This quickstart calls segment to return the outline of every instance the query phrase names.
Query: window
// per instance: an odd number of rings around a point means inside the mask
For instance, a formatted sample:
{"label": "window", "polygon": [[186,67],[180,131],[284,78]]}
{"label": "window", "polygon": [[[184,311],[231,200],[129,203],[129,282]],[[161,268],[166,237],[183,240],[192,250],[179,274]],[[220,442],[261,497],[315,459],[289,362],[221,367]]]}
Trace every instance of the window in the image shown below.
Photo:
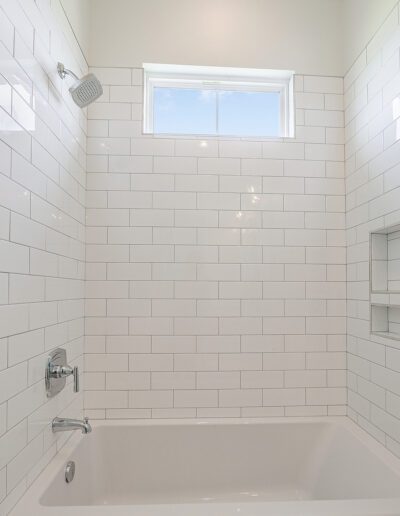
{"label": "window", "polygon": [[293,72],[282,71],[179,66],[169,65],[145,65],[145,93],[144,132],[154,134],[223,136],[242,137],[282,137],[293,136],[293,94],[292,90]]}

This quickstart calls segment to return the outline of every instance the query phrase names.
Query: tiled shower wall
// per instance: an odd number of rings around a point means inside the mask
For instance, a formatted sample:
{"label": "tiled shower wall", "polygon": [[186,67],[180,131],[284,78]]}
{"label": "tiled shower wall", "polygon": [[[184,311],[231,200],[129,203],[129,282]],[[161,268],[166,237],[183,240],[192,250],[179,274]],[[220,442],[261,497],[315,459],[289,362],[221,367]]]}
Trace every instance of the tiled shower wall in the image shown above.
{"label": "tiled shower wall", "polygon": [[89,416],[100,418],[283,416],[341,414],[346,413],[346,274],[343,118],[343,80],[339,78],[296,76],[296,139],[274,141],[168,138],[142,136],[142,69],[95,69],[105,86],[105,95],[88,110],[87,240],[86,375],[85,409]]}
{"label": "tiled shower wall", "polygon": [[82,395],[73,394],[71,384],[59,396],[48,401],[45,393],[44,376],[47,352],[58,346],[65,346],[71,365],[82,365],[84,322],[84,224],[86,123],[84,113],[75,106],[56,71],[59,58],[80,74],[87,67],[58,0],[0,0],[0,308],[0,515],[5,515],[65,441],[67,434],[57,438],[51,432],[50,423],[53,417],[60,414],[80,417],[82,407]]}
{"label": "tiled shower wall", "polygon": [[348,72],[344,80],[346,132],[346,185],[348,256],[348,358],[349,416],[400,457],[400,342],[370,335],[369,291],[369,232],[400,223],[400,40],[399,7],[398,3],[385,22]]}

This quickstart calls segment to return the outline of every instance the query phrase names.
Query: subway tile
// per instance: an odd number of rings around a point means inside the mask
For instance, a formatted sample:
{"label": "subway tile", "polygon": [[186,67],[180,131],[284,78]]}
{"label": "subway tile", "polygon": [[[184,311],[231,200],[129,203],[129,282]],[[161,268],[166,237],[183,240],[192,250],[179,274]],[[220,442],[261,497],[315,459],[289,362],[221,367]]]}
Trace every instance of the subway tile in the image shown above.
{"label": "subway tile", "polygon": [[198,170],[199,174],[208,174],[227,175],[240,174],[240,164],[241,160],[237,158],[227,158],[221,157],[217,158],[211,157],[200,157],[198,161]]}
{"label": "subway tile", "polygon": [[218,297],[218,281],[202,281],[175,281],[175,296],[179,299],[213,299]]}
{"label": "subway tile", "polygon": [[196,205],[196,194],[187,192],[153,192],[153,207],[156,209],[189,209]]}
{"label": "subway tile", "polygon": [[196,229],[194,228],[182,227],[184,228],[174,227],[153,227],[153,244],[164,244],[187,245],[192,245],[196,244]]}
{"label": "subway tile", "polygon": [[[173,364],[174,356],[171,354],[157,354],[135,354],[129,355],[129,371],[138,371],[151,372],[155,371],[162,372],[173,371]],[[187,371],[186,367],[182,370]],[[175,359],[178,355],[175,355]]]}
{"label": "subway tile", "polygon": [[[26,216],[30,216],[30,192],[23,186],[1,174],[0,175],[0,204],[4,207],[12,210]],[[19,156],[16,153],[15,156]],[[24,158],[18,158],[22,160]]]}
{"label": "subway tile", "polygon": [[151,375],[151,384],[153,389],[158,390],[168,389],[172,390],[185,389],[195,389],[196,381],[196,377],[194,372],[152,372]]}
{"label": "subway tile", "polygon": [[257,407],[262,405],[262,391],[259,389],[229,389],[225,390],[221,390],[219,396],[219,403],[221,407],[234,407],[238,406],[243,407]]}
{"label": "subway tile", "polygon": [[218,246],[191,246],[185,245],[183,246],[175,246],[175,262],[209,263],[214,263],[218,262]]}
{"label": "subway tile", "polygon": [[[210,175],[177,175],[175,179],[175,190],[178,192],[182,191],[185,192],[218,192],[218,177]],[[225,190],[221,188],[222,191],[232,191],[230,190]]]}
{"label": "subway tile", "polygon": [[41,406],[45,401],[45,394],[43,384],[37,383],[8,400],[7,421],[8,427],[11,428],[21,421]]}
{"label": "subway tile", "polygon": [[325,371],[314,370],[310,371],[305,370],[303,371],[299,370],[297,371],[285,371],[285,387],[293,388],[306,387],[325,387],[327,382],[327,376]]}
{"label": "subway tile", "polygon": [[[151,264],[145,263],[119,263],[126,260],[126,250],[121,256],[120,252],[116,253],[117,259],[111,257],[110,261],[118,263],[107,263],[107,280],[118,281],[123,292],[126,292],[127,286],[127,281],[141,280],[145,281],[151,279]],[[121,297],[127,297],[126,295]]]}
{"label": "subway tile", "polygon": [[179,408],[180,407],[218,407],[218,391],[214,390],[177,390],[174,394],[174,406]]}
{"label": "subway tile", "polygon": [[125,174],[119,174],[91,173],[87,175],[87,188],[92,191],[101,190],[107,191],[112,190],[130,190],[130,177]]}
{"label": "subway tile", "polygon": [[304,76],[304,92],[322,93],[343,94],[343,79],[336,77],[310,76]]}
{"label": "subway tile", "polygon": [[114,101],[109,103],[105,102],[97,102],[89,106],[88,111],[88,118],[91,120],[130,120],[131,116],[131,106],[127,103],[123,104],[118,101]]}
{"label": "subway tile", "polygon": [[88,245],[86,249],[86,260],[89,262],[125,262],[129,261],[129,246],[125,245]]}
{"label": "subway tile", "polygon": [[263,333],[268,335],[269,334],[283,334],[287,335],[294,334],[300,334],[300,335],[305,333],[305,317],[263,317]]}
{"label": "subway tile", "polygon": [[117,138],[101,137],[103,138],[88,137],[87,144],[87,150],[88,154],[105,155],[129,155],[130,151],[130,142],[129,138]]}
{"label": "subway tile", "polygon": [[240,372],[219,372],[197,372],[197,389],[234,389],[240,388]]}
{"label": "subway tile", "polygon": [[141,86],[133,85],[135,86],[125,86],[127,85],[118,86],[120,85],[110,86],[110,101],[120,103],[118,102],[138,103],[142,102],[143,90]]}
{"label": "subway tile", "polygon": [[27,428],[26,419],[20,423],[9,430],[6,434],[2,436],[0,440],[1,448],[2,452],[0,456],[0,467],[3,468],[26,446],[27,442]]}
{"label": "subway tile", "polygon": [[22,333],[28,330],[30,322],[29,305],[23,304],[18,305],[0,305],[0,338]]}
{"label": "subway tile", "polygon": [[198,193],[197,196],[197,209],[216,210],[231,210],[240,209],[240,195],[236,193]]}
{"label": "subway tile", "polygon": [[298,194],[304,194],[304,178],[295,177],[297,178],[287,177],[276,178],[268,177],[263,177],[263,192],[268,193],[275,193]]}
{"label": "subway tile", "polygon": [[215,317],[202,317],[176,317],[174,321],[174,330],[177,335],[217,335],[219,326],[218,319]]}
{"label": "subway tile", "polygon": [[249,142],[237,140],[238,141],[219,141],[219,153],[220,157],[227,158],[258,158],[262,157],[262,144],[259,142]]}
{"label": "subway tile", "polygon": [[252,211],[221,211],[219,217],[220,227],[237,228],[261,228],[262,223],[261,214],[260,212]]}
{"label": "subway tile", "polygon": [[[148,391],[144,391],[136,390],[129,393],[129,406],[133,408],[160,408],[171,407],[173,406],[173,402],[177,394],[172,391],[155,390],[153,389]],[[182,392],[181,390],[176,392]]]}
{"label": "subway tile", "polygon": [[[197,279],[201,281],[231,281],[240,280],[240,264],[197,264]],[[180,278],[183,279],[194,279],[192,278]]]}
{"label": "subway tile", "polygon": [[222,317],[236,317],[240,316],[240,302],[237,300],[212,300],[209,299],[205,300],[197,300],[197,315],[201,317],[211,317],[215,316]]}
{"label": "subway tile", "polygon": [[[136,281],[132,281],[130,284],[130,297],[142,299],[151,298],[149,299],[154,299],[161,298],[159,299],[169,298],[173,297],[174,286],[173,281],[167,281],[143,280],[143,277],[139,277]],[[188,289],[188,295],[192,290],[191,285]],[[178,295],[177,298],[187,297],[183,295]],[[186,282],[178,282],[177,285],[183,284]],[[189,297],[193,297],[190,294]]]}
{"label": "subway tile", "polygon": [[209,336],[197,336],[197,351],[200,353],[209,353],[236,352],[240,351],[240,336],[220,336],[222,335],[213,336],[207,335]]}
{"label": "subway tile", "polygon": [[300,143],[265,142],[262,149],[264,158],[273,159],[288,159],[304,159],[304,144]]}
{"label": "subway tile", "polygon": [[344,161],[344,145],[326,144],[305,144],[305,159],[310,160]]}
{"label": "subway tile", "polygon": [[151,301],[151,311],[153,316],[158,317],[183,317],[188,316],[188,317],[196,315],[196,305],[195,301],[187,300],[155,299]]}
{"label": "subway tile", "polygon": [[167,140],[158,140],[153,143],[156,145],[155,152],[149,153],[154,155],[154,172],[162,174],[195,174],[197,171],[197,159],[193,157],[174,157],[168,153],[173,152],[173,140],[169,145]]}
{"label": "subway tile", "polygon": [[175,156],[186,156],[193,157],[191,156],[208,157],[218,157],[218,142],[211,140],[200,140],[194,139],[192,140],[180,139],[175,141]]}
{"label": "subway tile", "polygon": [[241,384],[243,388],[257,389],[258,388],[279,388],[283,387],[284,379],[284,373],[281,371],[241,371]]}
{"label": "subway tile", "polygon": [[218,210],[196,210],[192,209],[190,210],[175,210],[175,225],[178,227],[191,227],[198,228],[203,227],[207,228],[218,227]]}
{"label": "subway tile", "polygon": [[342,387],[322,387],[318,388],[306,388],[306,396],[307,404],[312,405],[341,405],[346,404],[347,400],[347,390]]}
{"label": "subway tile", "polygon": [[263,389],[263,406],[292,406],[305,405],[305,389],[301,388],[286,388],[282,389]]}
{"label": "subway tile", "polygon": [[1,390],[0,403],[8,400],[23,390],[27,387],[27,364],[28,363],[24,362],[4,370],[0,372],[0,380]]}
{"label": "subway tile", "polygon": [[128,407],[128,392],[124,391],[86,391],[84,394],[84,404],[85,408],[89,409],[106,408],[123,408]]}
{"label": "subway tile", "polygon": [[111,353],[149,353],[151,349],[151,337],[147,336],[131,336],[123,335],[121,336],[111,336],[105,337],[99,339],[98,337],[86,338],[86,343],[85,350],[90,343],[90,349],[94,350],[88,352],[92,353],[98,350],[104,352],[104,350]]}
{"label": "subway tile", "polygon": [[128,68],[106,67],[91,67],[91,71],[98,77],[102,84],[109,85],[131,85],[131,72]]}
{"label": "subway tile", "polygon": [[240,206],[242,210],[251,210],[274,211],[283,210],[283,205],[284,199],[282,194],[276,194],[268,193],[260,194],[241,194],[241,206]]}
{"label": "subway tile", "polygon": [[43,453],[43,440],[42,436],[38,436],[27,445],[22,452],[13,459],[7,466],[7,484],[9,489],[12,490],[38,461]]}
{"label": "subway tile", "polygon": [[258,281],[249,282],[241,280],[243,281],[230,282],[228,281],[221,281],[219,284],[219,297],[222,299],[257,299],[262,297],[262,282]]}
{"label": "subway tile", "polygon": [[245,371],[262,370],[262,354],[258,353],[228,353],[220,355],[219,364],[219,369],[222,371],[239,371],[243,370]]}
{"label": "subway tile", "polygon": [[43,278],[36,276],[32,276],[17,274],[10,274],[9,279],[9,304],[18,303],[26,303],[40,301],[44,301],[45,295],[45,281]]}
{"label": "subway tile", "polygon": [[129,333],[132,335],[171,335],[173,331],[173,320],[169,317],[130,317],[129,322]]}
{"label": "subway tile", "polygon": [[[104,156],[88,156],[88,172],[107,172],[107,163],[108,163],[108,171],[111,173],[124,173],[129,174],[131,173],[148,174],[153,171],[153,158],[151,155],[147,156],[128,156],[122,155],[113,156],[111,155],[106,157],[108,162],[105,164],[101,163],[101,167],[99,161]],[[96,158],[96,165],[94,162],[94,158]]]}
{"label": "subway tile", "polygon": [[283,160],[263,159],[247,159],[245,158],[241,160],[241,170],[242,174],[246,175],[267,176],[283,176]]}
{"label": "subway tile", "polygon": [[197,354],[174,354],[174,371],[218,371],[218,354],[195,353]]}

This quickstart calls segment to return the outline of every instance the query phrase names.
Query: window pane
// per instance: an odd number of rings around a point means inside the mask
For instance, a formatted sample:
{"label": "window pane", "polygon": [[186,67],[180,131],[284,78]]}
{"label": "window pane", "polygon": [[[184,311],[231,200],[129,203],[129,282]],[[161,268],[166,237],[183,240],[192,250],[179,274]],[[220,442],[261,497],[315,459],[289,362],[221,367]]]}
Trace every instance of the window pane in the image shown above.
{"label": "window pane", "polygon": [[245,136],[280,136],[280,93],[274,92],[254,92],[232,91],[219,91],[219,125],[218,132],[222,135]]}
{"label": "window pane", "polygon": [[211,90],[155,87],[154,92],[153,116],[155,133],[188,134],[216,134],[216,92]]}

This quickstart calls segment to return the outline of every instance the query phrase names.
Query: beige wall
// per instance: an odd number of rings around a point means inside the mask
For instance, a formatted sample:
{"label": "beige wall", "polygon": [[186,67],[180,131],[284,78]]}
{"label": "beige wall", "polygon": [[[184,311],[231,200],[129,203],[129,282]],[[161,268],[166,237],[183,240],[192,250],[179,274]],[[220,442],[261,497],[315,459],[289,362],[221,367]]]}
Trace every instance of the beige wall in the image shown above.
{"label": "beige wall", "polygon": [[[141,66],[143,62],[163,62],[168,63],[293,69],[299,73],[344,75],[395,5],[398,0],[183,0],[60,0],[84,54],[92,66]],[[89,38],[89,24],[92,32]]]}
{"label": "beige wall", "polygon": [[342,0],[125,0],[89,0],[91,4],[90,64],[94,66],[141,66],[143,62],[159,62],[164,63],[293,69],[299,73],[330,75],[342,75],[342,36],[339,29],[341,24]]}

